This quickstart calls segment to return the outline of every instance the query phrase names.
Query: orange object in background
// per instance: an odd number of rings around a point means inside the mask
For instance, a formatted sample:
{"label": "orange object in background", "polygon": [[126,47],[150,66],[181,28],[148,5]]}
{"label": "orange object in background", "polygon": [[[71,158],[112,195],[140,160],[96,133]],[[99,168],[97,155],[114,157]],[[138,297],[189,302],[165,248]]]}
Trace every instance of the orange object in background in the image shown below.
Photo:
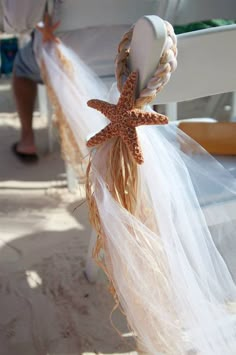
{"label": "orange object in background", "polygon": [[211,154],[218,155],[236,155],[236,122],[218,122],[214,123],[204,122],[181,122],[178,127],[184,132],[197,142]]}

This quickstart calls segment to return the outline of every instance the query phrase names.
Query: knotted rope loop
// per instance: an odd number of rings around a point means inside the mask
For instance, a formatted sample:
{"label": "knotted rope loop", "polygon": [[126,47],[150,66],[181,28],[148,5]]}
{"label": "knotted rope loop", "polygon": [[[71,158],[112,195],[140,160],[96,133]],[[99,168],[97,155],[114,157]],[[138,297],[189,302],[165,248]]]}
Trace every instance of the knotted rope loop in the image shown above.
{"label": "knotted rope loop", "polygon": [[[156,70],[153,75],[148,82],[146,87],[140,92],[139,96],[136,101],[136,107],[140,108],[150,103],[162,89],[166,84],[169,80],[171,75],[175,70],[177,66],[177,40],[173,28],[169,22],[164,21],[167,33],[167,37],[163,52],[158,64]],[[116,59],[116,74],[117,84],[119,91],[121,91],[124,83],[130,73],[130,70],[128,66],[128,59],[130,51],[130,46],[133,34],[133,26],[129,31],[124,34],[118,47],[118,53]]]}

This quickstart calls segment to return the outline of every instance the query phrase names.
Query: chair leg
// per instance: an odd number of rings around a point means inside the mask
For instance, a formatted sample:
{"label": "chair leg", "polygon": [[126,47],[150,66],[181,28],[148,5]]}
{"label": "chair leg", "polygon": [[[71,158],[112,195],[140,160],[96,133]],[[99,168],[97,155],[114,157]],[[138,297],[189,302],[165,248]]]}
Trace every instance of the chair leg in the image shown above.
{"label": "chair leg", "polygon": [[208,102],[206,106],[205,113],[206,111],[206,117],[214,117],[217,109],[221,103],[221,102],[223,95],[212,95],[214,96],[210,96]]}
{"label": "chair leg", "polygon": [[230,121],[233,122],[235,122],[236,120],[236,92],[233,92],[232,95],[232,103],[231,105],[232,107]]}
{"label": "chair leg", "polygon": [[97,239],[96,232],[93,230],[91,234],[89,246],[87,255],[86,264],[85,274],[89,282],[93,283],[96,282],[98,274],[98,270],[99,270],[97,265],[93,258],[93,252],[96,242]]}
{"label": "chair leg", "polygon": [[177,103],[173,102],[174,103],[170,103],[166,104],[165,110],[166,114],[170,121],[176,121],[178,119],[177,116]]}
{"label": "chair leg", "polygon": [[53,125],[52,114],[51,112],[48,116],[48,149],[49,153],[52,153],[53,152],[54,144],[54,136]]}
{"label": "chair leg", "polygon": [[[39,107],[40,115],[41,115],[47,118],[48,126],[48,149],[49,153],[52,153],[53,149],[53,145],[54,139],[53,130],[52,109],[47,97],[46,87],[42,85],[38,85],[38,93]],[[65,163],[67,181],[68,189],[72,193],[76,191],[78,184],[78,180],[76,175],[72,167],[69,163]]]}
{"label": "chair leg", "polygon": [[65,162],[66,174],[68,190],[72,193],[73,193],[77,190],[78,184],[78,180],[74,170],[72,167],[69,163]]}
{"label": "chair leg", "polygon": [[39,109],[40,115],[46,118],[47,119],[48,127],[48,149],[49,153],[52,153],[53,149],[53,143],[54,139],[53,132],[52,111],[50,104],[48,100],[46,89],[44,85],[38,85],[38,95]]}

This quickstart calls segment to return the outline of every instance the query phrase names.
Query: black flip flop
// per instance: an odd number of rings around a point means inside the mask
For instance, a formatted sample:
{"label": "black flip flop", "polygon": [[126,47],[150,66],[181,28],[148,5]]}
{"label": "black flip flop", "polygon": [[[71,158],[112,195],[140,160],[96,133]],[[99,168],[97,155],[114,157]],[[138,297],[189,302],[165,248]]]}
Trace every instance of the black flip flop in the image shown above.
{"label": "black flip flop", "polygon": [[38,160],[39,159],[37,154],[36,153],[30,154],[24,153],[17,150],[18,143],[14,143],[12,147],[12,151],[16,157],[22,161],[22,162],[29,163],[36,163]]}

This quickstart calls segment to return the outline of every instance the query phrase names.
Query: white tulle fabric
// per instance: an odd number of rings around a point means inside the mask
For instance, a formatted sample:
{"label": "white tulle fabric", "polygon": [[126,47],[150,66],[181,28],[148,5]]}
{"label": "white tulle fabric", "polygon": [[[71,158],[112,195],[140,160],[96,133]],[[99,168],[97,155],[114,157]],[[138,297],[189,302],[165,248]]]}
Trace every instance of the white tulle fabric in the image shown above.
{"label": "white tulle fabric", "polygon": [[[105,85],[100,80],[97,86],[98,78],[80,59],[74,52],[62,44],[57,45],[60,51],[61,51],[73,66],[72,74],[66,72],[66,70],[62,70],[55,48],[55,46],[51,44],[46,44],[42,49],[42,59],[46,65],[46,69],[49,76],[52,87],[54,90],[70,126],[79,145],[81,152],[85,156],[89,153],[85,143],[90,135],[104,127],[108,120],[98,112],[96,112],[87,106],[87,101],[92,97],[108,99],[108,91]],[[88,119],[82,119],[82,117],[86,117]]]}
{"label": "white tulle fabric", "polygon": [[[236,180],[218,162],[174,125],[170,125],[163,127],[139,127],[138,132],[144,155],[144,164],[138,168],[140,183],[140,198],[135,215],[131,215],[116,202],[108,191],[105,179],[107,158],[111,143],[109,142],[93,153],[91,178],[95,188],[95,197],[106,238],[106,263],[112,274],[120,302],[127,316],[129,323],[141,346],[147,354],[160,354],[177,355],[181,354],[224,355],[236,354],[236,314],[233,309],[236,298],[236,288],[232,277],[235,266],[225,253],[225,246],[233,248],[236,231]],[[60,49],[74,65],[74,75],[72,81],[61,69],[53,49],[42,52],[52,84],[82,152],[87,155],[86,142],[89,136],[104,127],[106,120],[99,114],[86,106],[87,100],[93,98],[107,99],[106,89],[89,69],[61,44]],[[113,89],[112,102],[117,97]]]}

